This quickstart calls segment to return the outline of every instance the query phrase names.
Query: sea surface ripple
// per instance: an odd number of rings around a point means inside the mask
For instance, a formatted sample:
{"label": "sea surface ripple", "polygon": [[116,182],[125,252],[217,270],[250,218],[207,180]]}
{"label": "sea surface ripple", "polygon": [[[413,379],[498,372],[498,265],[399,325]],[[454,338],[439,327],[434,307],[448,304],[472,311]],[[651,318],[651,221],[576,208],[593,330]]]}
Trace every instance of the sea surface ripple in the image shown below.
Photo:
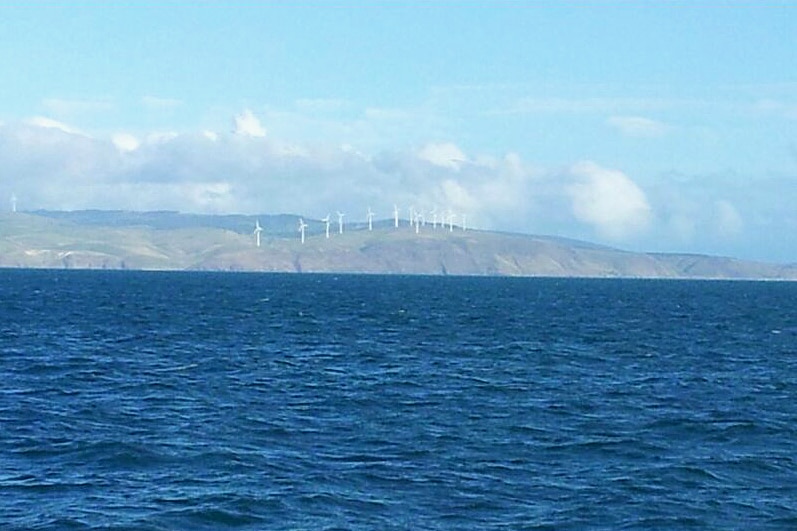
{"label": "sea surface ripple", "polygon": [[328,529],[797,529],[797,284],[793,283],[118,272],[0,270],[0,527],[7,530]]}

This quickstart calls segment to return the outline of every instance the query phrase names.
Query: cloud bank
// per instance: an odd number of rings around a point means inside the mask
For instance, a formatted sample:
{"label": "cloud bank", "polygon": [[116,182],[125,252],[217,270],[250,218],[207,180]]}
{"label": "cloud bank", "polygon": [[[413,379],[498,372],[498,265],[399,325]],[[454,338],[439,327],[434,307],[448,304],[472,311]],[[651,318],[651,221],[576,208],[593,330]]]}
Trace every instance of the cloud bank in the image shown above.
{"label": "cloud bank", "polygon": [[181,133],[166,131],[135,135],[125,132],[93,136],[62,122],[43,117],[0,125],[0,194],[9,199],[14,193],[19,210],[54,209],[176,210],[185,212],[266,214],[291,213],[318,218],[340,209],[352,220],[365,219],[368,206],[383,220],[392,217],[393,204],[399,206],[403,218],[411,207],[428,218],[445,210],[467,218],[469,227],[581,238],[639,250],[697,250],[733,253],[737,244],[771,228],[772,221],[792,207],[787,201],[769,202],[776,211],[768,218],[751,214],[744,200],[744,193],[724,183],[685,183],[679,178],[646,180],[596,161],[581,161],[562,169],[540,168],[512,152],[501,155],[469,153],[453,142],[431,142],[399,149],[366,152],[353,146],[305,145],[271,138],[258,117],[248,109],[234,117],[232,132],[201,131]]}

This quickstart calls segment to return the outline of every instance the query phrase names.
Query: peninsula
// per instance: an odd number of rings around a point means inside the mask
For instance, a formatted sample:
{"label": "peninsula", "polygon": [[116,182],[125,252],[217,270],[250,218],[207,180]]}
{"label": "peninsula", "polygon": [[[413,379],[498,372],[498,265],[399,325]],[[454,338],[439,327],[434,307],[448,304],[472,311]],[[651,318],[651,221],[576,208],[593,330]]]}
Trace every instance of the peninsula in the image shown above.
{"label": "peninsula", "polygon": [[[797,280],[797,264],[775,264],[738,260],[733,258],[686,254],[636,253],[584,242],[548,236],[493,232],[429,223],[415,227],[405,220],[396,228],[393,219],[346,224],[342,229],[333,220],[331,232],[325,220],[312,220],[293,215],[201,215],[166,212],[91,211],[49,211],[0,213],[0,268],[53,268],[295,272],[373,274],[594,277]],[[300,222],[304,224],[304,244],[300,235]]]}

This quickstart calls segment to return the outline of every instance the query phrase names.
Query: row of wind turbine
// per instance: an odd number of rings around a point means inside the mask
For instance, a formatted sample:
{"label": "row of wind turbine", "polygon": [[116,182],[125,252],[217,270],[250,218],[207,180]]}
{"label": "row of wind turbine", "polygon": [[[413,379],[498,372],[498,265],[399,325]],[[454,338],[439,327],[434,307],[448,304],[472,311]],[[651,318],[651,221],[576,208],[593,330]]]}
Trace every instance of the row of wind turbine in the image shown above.
{"label": "row of wind turbine", "polygon": [[[432,219],[432,225],[434,229],[447,227],[453,233],[456,215],[453,211],[445,210],[439,214],[435,206],[429,213]],[[414,229],[415,233],[419,235],[421,226],[426,226],[426,216],[420,211],[411,206],[408,208],[409,216],[408,221],[410,227]],[[255,223],[254,233],[257,248],[261,246],[261,234],[264,230],[258,219]],[[306,229],[310,226],[300,217],[298,227],[300,234],[301,243],[305,243],[306,235]],[[327,214],[324,218],[319,219],[325,226],[325,238],[330,239],[331,215]],[[368,231],[373,231],[373,221],[375,214],[369,205],[366,214]],[[342,235],[344,231],[344,221],[345,213],[337,210],[338,224],[338,233]],[[400,228],[399,208],[394,204],[393,213],[394,228]],[[461,225],[462,231],[467,230],[465,214],[461,214],[462,221]]]}

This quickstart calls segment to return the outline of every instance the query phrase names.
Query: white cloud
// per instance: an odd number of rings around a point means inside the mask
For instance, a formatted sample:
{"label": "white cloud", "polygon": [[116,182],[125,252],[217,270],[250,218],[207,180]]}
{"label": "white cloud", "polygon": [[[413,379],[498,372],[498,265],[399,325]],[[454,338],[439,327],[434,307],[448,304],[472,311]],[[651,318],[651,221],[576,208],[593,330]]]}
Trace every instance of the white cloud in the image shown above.
{"label": "white cloud", "polygon": [[168,142],[178,137],[178,133],[173,131],[158,131],[150,133],[146,136],[146,142],[149,144],[159,144]]}
{"label": "white cloud", "polygon": [[126,153],[136,151],[140,146],[141,142],[133,135],[126,133],[119,133],[112,135],[111,140],[120,152]]}
{"label": "white cloud", "polygon": [[253,137],[266,137],[266,131],[263,127],[258,119],[254,115],[251,110],[247,109],[234,118],[234,131],[237,135]]}
{"label": "white cloud", "polygon": [[458,170],[461,166],[463,162],[467,162],[467,157],[461,149],[452,143],[432,143],[424,146],[418,153],[419,158],[437,166],[454,170]]}
{"label": "white cloud", "polygon": [[453,179],[446,179],[440,185],[443,195],[445,204],[451,205],[460,211],[473,211],[479,208],[479,203],[465,185]]}
{"label": "white cloud", "polygon": [[661,122],[646,118],[637,116],[612,116],[607,120],[607,124],[613,128],[617,129],[621,134],[631,137],[658,137],[664,135],[669,129],[667,125]]}
{"label": "white cloud", "polygon": [[647,229],[651,216],[651,208],[643,191],[628,177],[620,171],[603,168],[593,162],[583,162],[572,167],[570,171],[577,181],[567,188],[572,201],[573,214],[576,218],[593,226],[600,235],[616,240],[621,240]]}
{"label": "white cloud", "polygon": [[44,117],[38,116],[26,120],[26,124],[34,126],[49,129],[54,129],[62,131],[62,132],[74,135],[87,136],[77,129],[59,121]]}

